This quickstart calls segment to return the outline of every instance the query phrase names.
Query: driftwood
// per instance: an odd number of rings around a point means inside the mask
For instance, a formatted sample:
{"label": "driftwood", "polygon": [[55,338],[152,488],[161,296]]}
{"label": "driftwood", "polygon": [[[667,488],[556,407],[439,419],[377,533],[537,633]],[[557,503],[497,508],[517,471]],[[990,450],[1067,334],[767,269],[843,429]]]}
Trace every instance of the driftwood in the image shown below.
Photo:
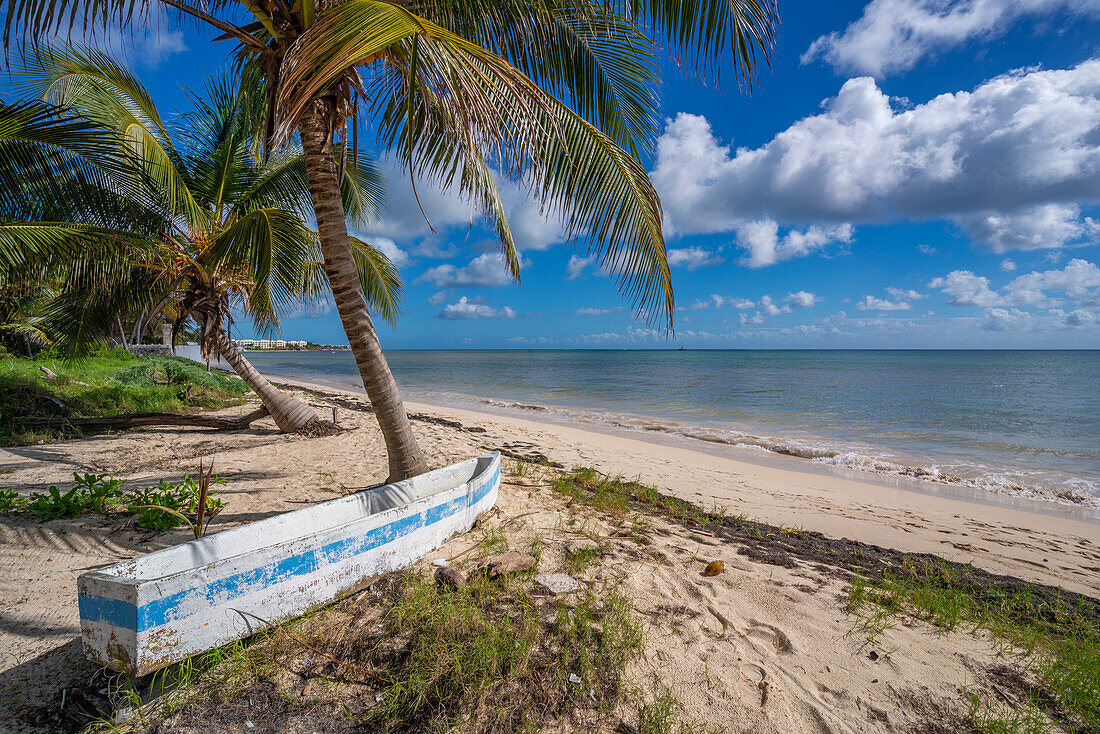
{"label": "driftwood", "polygon": [[121,429],[160,425],[205,427],[223,430],[240,430],[248,428],[253,422],[269,415],[267,408],[262,407],[257,410],[235,419],[210,416],[167,413],[135,413],[104,417],[79,418],[57,417],[37,417],[25,418],[20,421],[23,426],[33,428],[54,428],[75,427],[92,430]]}

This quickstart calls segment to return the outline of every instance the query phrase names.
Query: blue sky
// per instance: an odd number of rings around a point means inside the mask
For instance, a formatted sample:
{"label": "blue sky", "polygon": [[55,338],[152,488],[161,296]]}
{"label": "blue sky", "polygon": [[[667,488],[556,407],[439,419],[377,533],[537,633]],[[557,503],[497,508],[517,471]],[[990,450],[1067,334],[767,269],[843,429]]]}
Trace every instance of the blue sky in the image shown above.
{"label": "blue sky", "polygon": [[[831,3],[780,0],[782,23],[771,69],[762,69],[751,96],[727,77],[720,90],[666,62],[661,93],[665,122],[656,150],[644,159],[662,199],[678,309],[673,339],[647,328],[604,276],[512,185],[503,190],[524,264],[521,284],[505,278],[491,234],[456,195],[421,182],[417,190],[437,233],[431,235],[400,171],[394,166],[387,215],[363,235],[391,253],[407,284],[404,307],[396,328],[379,324],[386,348],[513,347],[916,347],[1100,347],[1100,43],[1100,0],[881,0]],[[231,48],[197,29],[159,26],[128,50],[131,62],[156,95],[162,111],[186,107],[182,87],[195,87],[225,63]],[[285,338],[345,343],[335,311],[321,307],[283,320]]]}

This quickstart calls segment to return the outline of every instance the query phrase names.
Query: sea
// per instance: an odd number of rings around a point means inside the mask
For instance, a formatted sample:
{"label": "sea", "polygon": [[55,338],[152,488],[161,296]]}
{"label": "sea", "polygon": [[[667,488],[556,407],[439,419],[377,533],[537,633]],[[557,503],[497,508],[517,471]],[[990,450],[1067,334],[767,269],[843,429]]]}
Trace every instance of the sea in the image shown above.
{"label": "sea", "polygon": [[[641,435],[710,449],[726,449],[743,457],[791,456],[819,465],[966,489],[972,493],[1080,508],[1093,517],[1100,508],[1100,351],[878,350],[398,350],[385,352],[398,383],[407,399]],[[264,374],[293,377],[343,388],[362,388],[351,354],[346,351],[287,352],[255,351],[246,356]]]}

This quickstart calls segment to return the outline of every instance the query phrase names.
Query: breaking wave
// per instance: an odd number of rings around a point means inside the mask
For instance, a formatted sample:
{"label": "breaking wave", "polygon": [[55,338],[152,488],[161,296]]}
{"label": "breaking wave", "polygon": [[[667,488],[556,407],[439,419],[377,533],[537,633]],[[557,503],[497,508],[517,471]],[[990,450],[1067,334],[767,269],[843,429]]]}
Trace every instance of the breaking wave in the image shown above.
{"label": "breaking wave", "polygon": [[[887,453],[866,447],[843,446],[824,440],[770,436],[726,427],[702,426],[630,415],[620,415],[495,399],[478,398],[473,402],[504,412],[537,413],[559,421],[604,426],[633,433],[657,434],[792,457],[843,468],[938,483],[1031,500],[1049,502],[1071,506],[1100,508],[1100,483],[1077,477],[1053,476],[1049,473],[1020,470],[1002,470],[967,462],[928,464],[902,460]],[[454,405],[456,396],[434,393],[431,398]],[[471,399],[463,397],[468,404]]]}

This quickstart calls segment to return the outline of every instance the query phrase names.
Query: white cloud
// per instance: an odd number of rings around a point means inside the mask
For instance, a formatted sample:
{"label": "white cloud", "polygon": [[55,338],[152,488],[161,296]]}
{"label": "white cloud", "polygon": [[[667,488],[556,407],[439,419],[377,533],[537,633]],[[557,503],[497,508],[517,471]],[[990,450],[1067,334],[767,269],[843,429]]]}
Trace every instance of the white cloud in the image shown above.
{"label": "white cloud", "polygon": [[436,318],[451,320],[463,320],[497,318],[506,319],[513,319],[520,315],[515,310],[508,306],[498,309],[488,305],[469,300],[466,296],[462,296],[456,303],[448,304],[437,314]]}
{"label": "white cloud", "polygon": [[155,69],[174,55],[188,50],[182,30],[175,29],[161,4],[154,4],[143,14],[135,13],[131,23],[124,29],[111,22],[106,29],[89,27],[85,33],[78,22],[70,37],[59,39],[69,43],[81,44],[100,49],[123,61],[129,65]]}
{"label": "white cloud", "polygon": [[591,267],[595,268],[596,260],[595,256],[582,257],[574,254],[570,258],[567,264],[567,280],[573,280],[579,278],[587,268]]}
{"label": "white cloud", "polygon": [[[1017,277],[998,292],[990,288],[988,279],[968,271],[953,271],[945,277],[932,279],[929,286],[943,291],[948,296],[950,305],[988,307],[1001,306],[1052,306],[1060,304],[1060,300],[1050,296],[1048,292],[1060,293],[1077,306],[1100,306],[1100,267],[1082,259],[1071,259],[1064,268],[1031,273]],[[1003,321],[1005,317],[1001,313],[998,317]]]}
{"label": "white cloud", "polygon": [[428,303],[433,306],[443,303],[450,295],[450,290],[441,290],[431,295],[428,300]]}
{"label": "white cloud", "polygon": [[791,312],[791,307],[787,305],[780,306],[774,302],[770,296],[766,295],[761,297],[758,305],[765,315],[774,316]]}
{"label": "white cloud", "polygon": [[[448,263],[430,268],[417,278],[417,282],[430,282],[441,288],[460,286],[473,287],[499,287],[513,283],[512,276],[502,255],[495,252],[488,252],[478,256],[465,266],[458,268]],[[521,266],[526,264],[521,258]]]}
{"label": "white cloud", "polygon": [[1045,204],[1010,213],[979,213],[958,217],[957,222],[974,238],[989,244],[991,251],[998,253],[1015,250],[1032,250],[1059,247],[1068,242],[1081,239],[1088,231],[1085,220],[1080,219],[1080,208],[1074,204]]}
{"label": "white cloud", "polygon": [[[666,231],[670,236],[698,233],[737,232],[739,244],[748,250],[748,264],[763,265],[821,247],[831,227],[851,223],[949,219],[995,250],[1054,248],[1099,235],[1097,222],[1079,218],[1079,206],[1100,201],[1100,59],[1091,59],[1067,70],[1026,70],[997,77],[968,92],[947,93],[906,110],[894,110],[889,97],[868,77],[848,80],[821,113],[797,121],[762,147],[734,149],[717,141],[705,117],[683,113],[670,120],[660,140],[652,177],[662,199]],[[775,224],[816,223],[799,237],[781,240]]]}
{"label": "white cloud", "polygon": [[361,238],[370,244],[387,256],[395,267],[402,267],[409,264],[410,260],[408,255],[404,250],[399,247],[393,239],[385,237],[371,236],[366,236]]}
{"label": "white cloud", "polygon": [[1013,22],[1026,15],[1052,14],[1063,11],[1082,14],[1100,14],[1100,3],[1096,0],[873,0],[867,4],[861,17],[852,23],[841,33],[834,32],[816,39],[801,58],[803,64],[820,59],[843,71],[881,76],[911,69],[926,56],[961,45],[974,38],[992,39],[1003,35]]}
{"label": "white cloud", "polygon": [[[472,226],[481,216],[461,194],[456,186],[442,187],[436,181],[417,179],[414,189],[408,172],[399,161],[384,156],[379,163],[387,179],[386,205],[381,220],[367,228],[369,234],[382,236],[397,240],[431,237],[433,227],[438,234],[450,229]],[[525,250],[542,250],[563,241],[565,236],[559,218],[543,216],[537,201],[531,200],[523,187],[513,181],[498,181],[498,186],[517,248]]]}
{"label": "white cloud", "polygon": [[1004,298],[989,288],[989,279],[967,271],[957,270],[950,273],[945,277],[936,278],[929,282],[929,287],[941,290],[949,297],[948,301],[951,305],[962,306],[974,306],[987,307],[1000,305],[1004,303]]}
{"label": "white cloud", "polygon": [[791,305],[797,308],[808,308],[812,306],[823,299],[810,292],[803,291],[793,292],[788,294],[785,300],[791,303]]}
{"label": "white cloud", "polygon": [[716,294],[711,294],[707,299],[697,300],[692,304],[691,310],[699,310],[708,309],[712,307],[716,309],[727,307],[734,309],[750,309],[756,307],[756,302],[751,300],[739,297],[727,297]]}
{"label": "white cloud", "polygon": [[1029,273],[1018,277],[1005,287],[1005,291],[1015,304],[1044,304],[1050,300],[1045,291],[1063,292],[1068,299],[1080,305],[1100,305],[1100,269],[1094,264],[1081,259],[1072,259],[1063,269]]}
{"label": "white cloud", "polygon": [[583,307],[576,309],[575,313],[579,315],[607,315],[623,311],[621,305],[620,307],[608,308],[587,307]]}
{"label": "white cloud", "polygon": [[886,290],[890,298],[884,299],[867,294],[861,301],[857,303],[856,308],[860,310],[887,311],[902,311],[912,309],[912,301],[922,299],[924,295],[912,289],[905,289],[894,287],[887,287]]}
{"label": "white cloud", "polygon": [[735,227],[737,244],[747,251],[741,262],[753,268],[768,266],[783,260],[806,255],[835,242],[847,243],[851,240],[853,232],[852,227],[847,224],[824,228],[817,226],[812,226],[803,231],[789,230],[783,237],[779,237],[779,224],[773,220],[766,219],[742,223]]}
{"label": "white cloud", "polygon": [[740,325],[745,326],[752,326],[764,324],[765,319],[764,315],[758,311],[751,317],[746,313],[740,314],[739,321]]}
{"label": "white cloud", "polygon": [[1005,272],[1009,272],[1017,270],[1017,265],[1015,261],[1011,259],[1006,259],[1001,262],[1001,270]]}
{"label": "white cloud", "polygon": [[863,300],[857,303],[856,308],[860,310],[891,311],[909,310],[912,307],[910,303],[905,301],[894,301],[882,299],[870,295],[866,295]]}
{"label": "white cloud", "polygon": [[924,297],[924,295],[912,289],[902,289],[894,287],[887,287],[886,291],[893,299],[898,301],[903,300],[918,300]]}
{"label": "white cloud", "polygon": [[719,255],[699,247],[690,247],[679,249],[667,249],[667,256],[668,262],[671,267],[685,267],[689,270],[721,264],[725,259]]}
{"label": "white cloud", "polygon": [[918,251],[925,255],[933,255],[937,253],[937,248],[933,247],[926,244],[918,244]]}

